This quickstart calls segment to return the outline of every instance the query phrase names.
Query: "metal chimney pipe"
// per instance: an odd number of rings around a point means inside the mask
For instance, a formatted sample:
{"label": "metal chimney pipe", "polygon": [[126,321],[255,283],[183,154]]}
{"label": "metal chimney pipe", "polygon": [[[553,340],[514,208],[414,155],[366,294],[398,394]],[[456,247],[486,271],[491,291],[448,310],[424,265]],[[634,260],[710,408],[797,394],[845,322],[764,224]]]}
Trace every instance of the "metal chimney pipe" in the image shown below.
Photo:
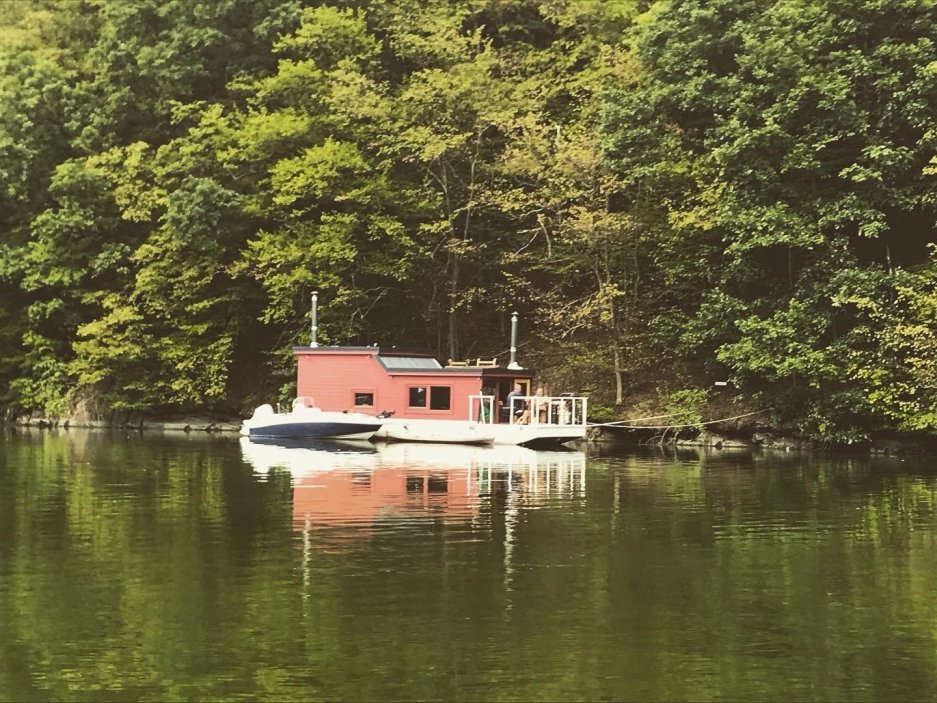
{"label": "metal chimney pipe", "polygon": [[517,340],[517,330],[518,314],[516,311],[512,313],[511,332],[510,361],[507,368],[513,370],[519,370],[523,368],[516,362]]}
{"label": "metal chimney pipe", "polygon": [[318,347],[317,338],[317,298],[318,296],[317,291],[312,291],[312,307],[311,330],[311,347]]}

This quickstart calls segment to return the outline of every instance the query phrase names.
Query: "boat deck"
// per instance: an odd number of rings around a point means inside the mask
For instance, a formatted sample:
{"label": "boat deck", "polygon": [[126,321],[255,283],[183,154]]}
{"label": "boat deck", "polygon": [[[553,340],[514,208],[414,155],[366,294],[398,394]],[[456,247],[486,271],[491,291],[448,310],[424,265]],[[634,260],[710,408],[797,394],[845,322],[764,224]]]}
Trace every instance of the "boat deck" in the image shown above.
{"label": "boat deck", "polygon": [[[397,417],[386,418],[382,427],[375,433],[374,438],[380,440],[414,441],[535,446],[548,446],[585,439],[587,398],[567,396],[556,397],[542,396],[527,396],[515,398],[511,407],[497,409],[494,396],[477,395],[469,397],[468,415],[479,420],[420,419]],[[515,409],[527,407],[526,422],[498,421],[505,417],[515,417]]]}

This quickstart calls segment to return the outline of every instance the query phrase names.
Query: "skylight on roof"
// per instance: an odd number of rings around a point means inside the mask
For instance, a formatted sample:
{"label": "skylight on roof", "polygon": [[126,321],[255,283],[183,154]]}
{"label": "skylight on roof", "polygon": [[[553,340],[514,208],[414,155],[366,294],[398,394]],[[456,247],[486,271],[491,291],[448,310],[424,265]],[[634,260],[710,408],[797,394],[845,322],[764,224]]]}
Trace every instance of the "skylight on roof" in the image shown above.
{"label": "skylight on roof", "polygon": [[436,359],[429,357],[388,356],[387,356],[378,355],[378,359],[386,368],[391,369],[425,370],[432,369],[439,369],[442,367]]}

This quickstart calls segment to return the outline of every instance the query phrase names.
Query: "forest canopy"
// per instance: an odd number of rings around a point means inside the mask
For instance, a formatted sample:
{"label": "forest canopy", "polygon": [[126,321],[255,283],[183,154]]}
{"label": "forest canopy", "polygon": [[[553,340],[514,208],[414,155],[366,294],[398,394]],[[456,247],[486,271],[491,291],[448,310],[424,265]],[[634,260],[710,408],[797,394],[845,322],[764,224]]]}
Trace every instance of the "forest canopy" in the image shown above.
{"label": "forest canopy", "polygon": [[599,416],[615,417],[649,398],[706,401],[725,391],[740,408],[766,409],[773,423],[828,442],[858,442],[877,432],[937,433],[937,0],[394,0],[206,0],[14,0],[3,3],[0,30],[0,406],[66,416],[76,403],[156,414],[196,409],[235,413],[292,393],[293,346],[307,342],[310,293],[320,291],[320,341],[337,344],[396,344],[428,347],[444,359],[505,355],[511,311],[521,313],[522,362],[538,369],[554,390],[589,393]]}

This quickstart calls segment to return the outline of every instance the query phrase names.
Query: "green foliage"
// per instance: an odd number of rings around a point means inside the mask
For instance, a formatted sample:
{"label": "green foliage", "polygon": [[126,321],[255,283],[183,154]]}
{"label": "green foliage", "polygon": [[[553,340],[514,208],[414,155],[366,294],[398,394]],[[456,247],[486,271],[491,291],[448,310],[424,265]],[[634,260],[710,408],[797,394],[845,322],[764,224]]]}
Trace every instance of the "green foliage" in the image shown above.
{"label": "green foliage", "polygon": [[730,378],[743,396],[774,407],[774,421],[830,441],[859,441],[878,431],[934,432],[935,428],[935,207],[937,48],[933,0],[600,2],[509,0],[413,0],[307,4],[296,0],[223,0],[206,6],[181,0],[92,0],[72,3],[17,2],[0,27],[0,372],[8,407],[58,409],[79,389],[115,409],[237,408],[247,396],[276,393],[292,375],[291,346],[305,340],[310,291],[319,290],[323,341],[427,345],[443,358],[504,354],[508,312],[521,311],[527,361],[558,389],[588,392],[610,414],[662,387],[660,404],[699,407],[681,388],[708,387],[714,377]]}
{"label": "green foliage", "polygon": [[597,403],[590,403],[588,410],[589,421],[598,423],[614,421],[618,419],[618,414],[615,408]]}
{"label": "green foliage", "polygon": [[368,32],[364,14],[351,10],[344,10],[326,5],[303,10],[299,26],[295,32],[280,39],[274,47],[278,53],[312,60],[323,69],[335,68],[342,59],[349,58],[362,65],[371,63],[380,51],[380,42]]}
{"label": "green foliage", "polygon": [[709,397],[709,391],[705,389],[693,388],[687,388],[663,393],[659,392],[661,408],[668,416],[666,423],[675,426],[687,426],[701,429],[701,423],[706,419],[704,415]]}
{"label": "green foliage", "polygon": [[930,290],[933,255],[925,247],[934,237],[935,201],[925,168],[935,151],[934,134],[927,121],[937,107],[937,85],[928,69],[937,57],[933,2],[909,3],[687,2],[663,7],[632,37],[646,72],[632,91],[620,90],[609,99],[607,146],[632,192],[652,188],[659,204],[646,216],[651,227],[667,219],[660,243],[667,255],[660,274],[674,284],[667,293],[656,343],[663,349],[677,349],[677,358],[701,360],[705,373],[727,368],[742,393],[778,402],[779,419],[826,440],[853,442],[880,428],[931,429],[932,419],[921,398],[923,372],[915,348],[933,336],[934,322],[922,320],[920,303],[901,291]]}
{"label": "green foliage", "polygon": [[69,405],[70,395],[67,385],[67,370],[65,364],[54,354],[58,346],[57,341],[28,330],[23,337],[23,346],[22,363],[24,371],[11,381],[9,390],[10,404],[13,408],[38,410],[48,417],[58,417],[66,411]]}

